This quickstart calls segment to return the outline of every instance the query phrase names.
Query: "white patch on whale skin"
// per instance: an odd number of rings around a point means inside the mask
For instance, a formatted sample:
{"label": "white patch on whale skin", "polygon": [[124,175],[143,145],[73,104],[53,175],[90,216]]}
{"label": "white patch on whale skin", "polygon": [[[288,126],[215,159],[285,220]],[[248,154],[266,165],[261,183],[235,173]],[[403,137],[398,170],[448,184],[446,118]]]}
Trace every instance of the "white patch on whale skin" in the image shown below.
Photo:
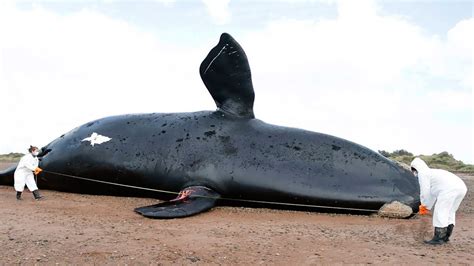
{"label": "white patch on whale skin", "polygon": [[97,134],[96,132],[93,132],[90,137],[85,138],[81,141],[90,141],[91,146],[94,146],[96,144],[101,144],[107,142],[111,140],[111,138]]}

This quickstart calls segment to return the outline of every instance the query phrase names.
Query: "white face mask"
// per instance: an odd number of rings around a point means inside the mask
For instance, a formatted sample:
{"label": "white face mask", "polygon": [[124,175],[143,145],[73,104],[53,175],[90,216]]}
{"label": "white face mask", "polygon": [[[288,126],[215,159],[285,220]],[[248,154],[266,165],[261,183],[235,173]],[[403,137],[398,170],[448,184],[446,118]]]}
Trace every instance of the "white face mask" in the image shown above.
{"label": "white face mask", "polygon": [[38,156],[39,155],[39,151],[37,150],[36,150],[32,152],[33,157],[34,156]]}

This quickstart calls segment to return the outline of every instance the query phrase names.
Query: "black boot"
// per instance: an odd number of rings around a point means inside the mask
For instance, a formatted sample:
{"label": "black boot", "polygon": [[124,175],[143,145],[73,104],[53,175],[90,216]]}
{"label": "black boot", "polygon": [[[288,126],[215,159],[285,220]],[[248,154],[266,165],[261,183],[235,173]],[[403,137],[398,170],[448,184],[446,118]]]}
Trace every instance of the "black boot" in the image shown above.
{"label": "black boot", "polygon": [[33,193],[35,199],[38,200],[42,198],[44,198],[40,195],[38,190],[35,190],[31,193]]}
{"label": "black boot", "polygon": [[16,197],[17,200],[22,200],[21,196],[22,194],[22,192],[18,192],[17,190]]}
{"label": "black boot", "polygon": [[447,227],[439,228],[441,227],[435,227],[435,231],[433,239],[432,239],[428,241],[423,241],[427,244],[433,245],[437,245],[446,243],[445,240],[447,233]]}
{"label": "black boot", "polygon": [[449,238],[452,234],[454,226],[454,224],[449,224],[447,228],[447,231],[446,236],[444,240],[446,241],[444,242],[448,242],[449,240]]}

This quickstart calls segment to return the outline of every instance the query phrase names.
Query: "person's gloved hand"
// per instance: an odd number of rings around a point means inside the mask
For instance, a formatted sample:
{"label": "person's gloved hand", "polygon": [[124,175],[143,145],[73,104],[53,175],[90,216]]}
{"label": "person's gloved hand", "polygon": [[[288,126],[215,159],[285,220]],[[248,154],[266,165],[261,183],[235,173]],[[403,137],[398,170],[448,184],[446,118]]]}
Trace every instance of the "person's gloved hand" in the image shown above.
{"label": "person's gloved hand", "polygon": [[37,175],[41,172],[44,171],[40,168],[38,167],[34,170],[34,174]]}
{"label": "person's gloved hand", "polygon": [[429,214],[429,211],[425,205],[421,204],[419,207],[419,213],[420,215],[424,215]]}

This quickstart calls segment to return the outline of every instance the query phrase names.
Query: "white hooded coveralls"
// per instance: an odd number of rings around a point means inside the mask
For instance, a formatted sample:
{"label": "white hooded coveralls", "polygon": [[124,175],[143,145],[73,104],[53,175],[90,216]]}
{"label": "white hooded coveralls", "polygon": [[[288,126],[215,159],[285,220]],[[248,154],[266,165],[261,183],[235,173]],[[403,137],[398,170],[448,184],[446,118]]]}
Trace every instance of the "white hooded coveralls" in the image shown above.
{"label": "white hooded coveralls", "polygon": [[19,163],[15,171],[14,176],[14,187],[16,191],[20,192],[24,191],[25,183],[30,191],[34,191],[38,189],[36,183],[34,179],[33,171],[38,167],[38,158],[33,156],[32,154],[26,154],[21,158]]}
{"label": "white hooded coveralls", "polygon": [[464,182],[457,176],[445,170],[439,169],[430,169],[423,160],[419,158],[415,158],[410,165],[417,170],[420,189],[420,196],[421,204],[425,205],[430,211],[435,204],[435,208],[433,214],[433,227],[446,227],[450,224],[455,224],[455,214],[460,204],[467,192],[467,188]]}

